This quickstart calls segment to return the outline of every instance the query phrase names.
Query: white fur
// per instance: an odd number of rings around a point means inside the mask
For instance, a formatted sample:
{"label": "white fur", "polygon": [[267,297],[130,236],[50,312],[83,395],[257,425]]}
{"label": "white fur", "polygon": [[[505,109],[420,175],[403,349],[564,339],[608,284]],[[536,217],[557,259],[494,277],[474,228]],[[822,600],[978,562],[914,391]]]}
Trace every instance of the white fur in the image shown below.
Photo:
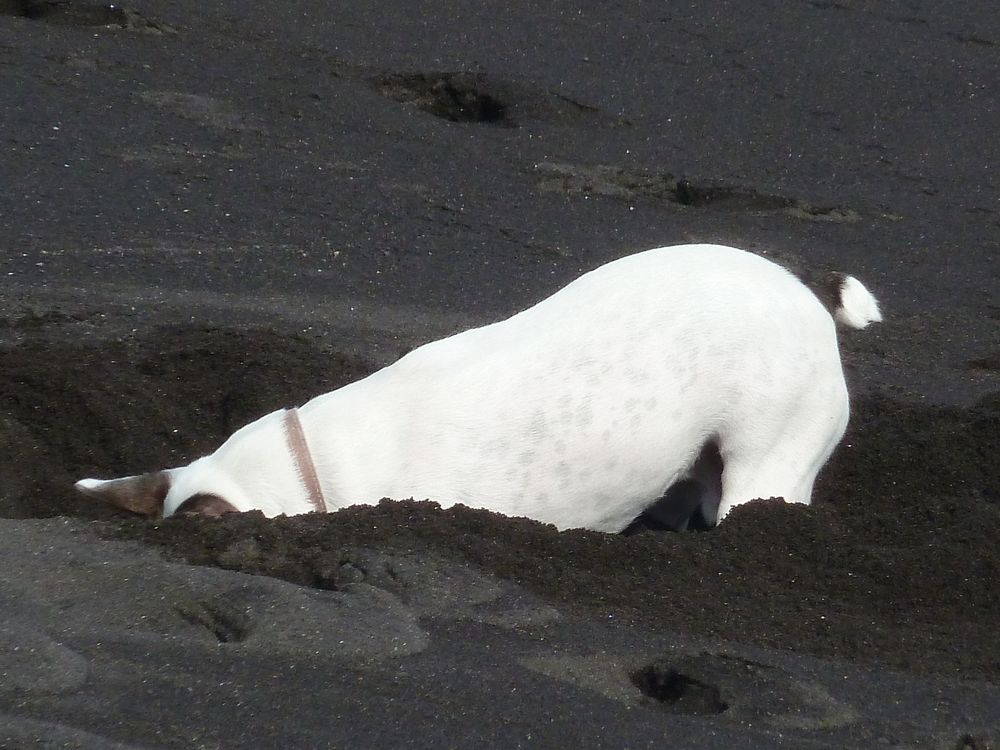
{"label": "white fur", "polygon": [[[460,503],[557,525],[618,532],[689,473],[703,445],[714,440],[723,459],[722,497],[706,497],[703,512],[709,521],[722,518],[735,506],[755,498],[779,496],[790,502],[809,503],[814,479],[846,429],[849,407],[833,318],[814,295],[788,271],[755,254],[716,245],[688,245],[656,249],[622,258],[587,273],[544,301],[504,321],[427,344],[371,376],[306,403],[299,414],[330,511],[383,498],[431,498],[444,506]],[[268,515],[306,513],[311,507],[284,440],[279,410],[237,431],[213,454],[170,472],[171,485],[162,511],[169,516],[193,493],[215,493],[240,510],[261,509]],[[860,283],[850,279],[843,316],[848,326],[880,319],[876,302]]]}
{"label": "white fur", "polygon": [[853,328],[862,329],[872,322],[882,322],[882,317],[877,301],[859,281],[851,276],[845,276],[841,290],[841,304],[833,315],[838,322]]}

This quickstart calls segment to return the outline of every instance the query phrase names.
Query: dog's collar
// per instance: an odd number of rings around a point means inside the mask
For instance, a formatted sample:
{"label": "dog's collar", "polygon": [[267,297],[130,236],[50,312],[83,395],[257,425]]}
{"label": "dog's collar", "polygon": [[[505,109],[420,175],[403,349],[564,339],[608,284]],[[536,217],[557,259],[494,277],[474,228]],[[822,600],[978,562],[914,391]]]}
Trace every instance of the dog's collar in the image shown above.
{"label": "dog's collar", "polygon": [[307,495],[310,504],[316,512],[327,512],[327,506],[302,426],[296,408],[284,410],[283,426],[287,445]]}

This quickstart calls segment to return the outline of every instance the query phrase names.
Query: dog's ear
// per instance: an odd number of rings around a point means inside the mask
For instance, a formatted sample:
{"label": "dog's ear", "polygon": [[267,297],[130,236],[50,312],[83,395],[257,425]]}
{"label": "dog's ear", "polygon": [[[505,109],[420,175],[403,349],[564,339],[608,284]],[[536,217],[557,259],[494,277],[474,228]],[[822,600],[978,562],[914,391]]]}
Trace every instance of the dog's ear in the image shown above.
{"label": "dog's ear", "polygon": [[166,470],[111,480],[83,479],[75,483],[75,488],[84,495],[101,500],[117,507],[146,517],[157,518],[162,517],[164,502],[170,486],[170,475]]}
{"label": "dog's ear", "polygon": [[238,512],[237,508],[227,501],[217,495],[208,493],[200,493],[187,498],[175,511],[175,515],[200,515],[210,517],[218,517],[230,512]]}

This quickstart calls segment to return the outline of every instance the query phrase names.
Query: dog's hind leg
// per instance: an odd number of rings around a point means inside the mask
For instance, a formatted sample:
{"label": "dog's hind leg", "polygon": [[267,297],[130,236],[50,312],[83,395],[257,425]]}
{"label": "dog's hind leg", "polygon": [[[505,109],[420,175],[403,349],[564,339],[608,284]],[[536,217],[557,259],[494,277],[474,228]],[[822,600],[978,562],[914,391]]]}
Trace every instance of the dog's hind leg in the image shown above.
{"label": "dog's hind leg", "polygon": [[765,418],[736,421],[736,427],[720,433],[720,451],[724,467],[722,473],[722,497],[715,520],[720,521],[736,506],[755,499],[779,497],[791,503],[809,503],[815,478],[844,434],[848,420],[849,409],[847,393],[843,380],[839,379],[789,403],[771,404],[772,408],[760,412]]}

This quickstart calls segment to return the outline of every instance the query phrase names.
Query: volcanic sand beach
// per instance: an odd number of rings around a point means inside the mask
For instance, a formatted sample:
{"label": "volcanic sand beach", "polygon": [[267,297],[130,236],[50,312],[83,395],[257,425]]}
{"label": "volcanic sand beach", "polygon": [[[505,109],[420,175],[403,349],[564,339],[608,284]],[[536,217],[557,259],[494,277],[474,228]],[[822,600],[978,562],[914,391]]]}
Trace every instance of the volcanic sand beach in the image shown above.
{"label": "volcanic sand beach", "polygon": [[[1000,13],[925,2],[700,2],[692,4],[394,4],[345,6],[295,2],[253,11],[238,3],[137,2],[126,7],[19,1],[0,3],[0,196],[0,747],[426,747],[991,748],[1000,744],[1000,207],[997,182]],[[885,323],[839,336],[853,403],[849,432],[819,479],[811,507],[754,501],[708,532],[606,535],[400,498],[324,516],[265,519],[259,514],[150,522],[124,516],[74,495],[72,481],[180,465],[210,451],[245,422],[361,377],[425,341],[512,315],[602,262],[657,245],[705,241],[738,245],[799,269],[837,269],[859,276],[882,302]]]}

